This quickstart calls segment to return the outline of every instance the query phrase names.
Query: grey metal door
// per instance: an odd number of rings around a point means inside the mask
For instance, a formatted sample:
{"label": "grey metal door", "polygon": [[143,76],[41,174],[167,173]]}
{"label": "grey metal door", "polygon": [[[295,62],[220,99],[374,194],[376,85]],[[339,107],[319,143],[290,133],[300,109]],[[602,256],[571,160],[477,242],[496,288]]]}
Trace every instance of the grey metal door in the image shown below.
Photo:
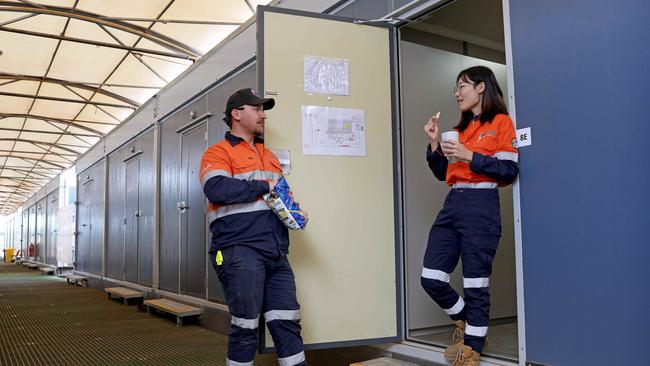
{"label": "grey metal door", "polygon": [[[28,255],[28,249],[30,245],[35,245],[36,239],[36,205],[34,205],[29,208],[29,215],[28,219],[29,225],[28,224],[29,236],[28,234],[29,239],[25,247],[25,253],[27,257]],[[29,257],[33,257],[33,254],[32,256]]]}
{"label": "grey metal door", "polygon": [[140,158],[138,156],[126,161],[125,169],[125,180],[126,184],[125,201],[125,248],[124,252],[125,260],[125,280],[134,283],[138,283],[138,222],[140,213],[139,206],[139,180]]}
{"label": "grey metal door", "polygon": [[22,222],[21,233],[20,248],[22,252],[22,257],[26,257],[26,253],[25,252],[29,243],[29,229],[28,210],[25,210],[22,214]]}
{"label": "grey metal door", "polygon": [[45,263],[52,265],[56,265],[57,263],[56,257],[57,245],[56,238],[57,240],[57,222],[56,218],[59,202],[57,193],[53,193],[48,196],[46,202],[47,207],[46,210],[46,246]]}
{"label": "grey metal door", "polygon": [[36,216],[36,231],[35,254],[35,261],[41,262],[45,260],[45,253],[47,252],[46,241],[46,199],[42,199],[37,203]]}
{"label": "grey metal door", "polygon": [[181,224],[180,239],[180,293],[204,298],[206,290],[206,254],[207,250],[206,239],[206,208],[205,199],[199,179],[200,159],[207,147],[207,125],[205,121],[192,128],[181,133],[181,200],[178,204]]}
{"label": "grey metal door", "polygon": [[89,263],[90,255],[90,247],[92,244],[92,198],[94,180],[89,180],[84,182],[81,188],[81,194],[77,222],[77,238],[76,259],[77,269],[83,271],[88,271],[90,267]]}

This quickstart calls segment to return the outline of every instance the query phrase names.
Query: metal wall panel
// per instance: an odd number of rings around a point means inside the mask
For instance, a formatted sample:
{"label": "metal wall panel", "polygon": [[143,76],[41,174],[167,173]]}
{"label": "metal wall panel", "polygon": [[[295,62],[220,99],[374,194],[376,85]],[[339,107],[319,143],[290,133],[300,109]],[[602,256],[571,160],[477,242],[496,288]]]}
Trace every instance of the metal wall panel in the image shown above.
{"label": "metal wall panel", "polygon": [[108,158],[108,191],[107,210],[108,214],[106,226],[108,230],[107,237],[107,248],[106,275],[111,278],[122,280],[124,279],[124,245],[125,211],[125,197],[124,160],[126,156],[126,148],[123,148],[111,154]]}
{"label": "metal wall panel", "polygon": [[[139,204],[138,195],[139,193],[138,186],[140,163],[140,154],[124,162],[125,178],[125,218],[124,263],[124,272],[125,280],[134,283],[138,283],[138,216]],[[137,141],[136,141],[128,145],[138,150]]]}
{"label": "metal wall panel", "polygon": [[102,274],[103,267],[104,239],[104,197],[105,161],[103,160],[78,175],[78,184],[77,188],[79,193],[77,223],[77,238],[76,265],[78,270],[98,274]]}
{"label": "metal wall panel", "polygon": [[43,198],[36,203],[36,222],[35,245],[35,260],[39,262],[43,262],[45,258],[45,254],[47,250],[46,245],[46,200],[47,199]]}
{"label": "metal wall panel", "polygon": [[167,291],[178,292],[179,288],[179,215],[177,204],[180,200],[180,140],[176,130],[180,127],[178,116],[173,116],[161,123],[160,179],[160,236],[159,267],[159,288]]}
{"label": "metal wall panel", "polygon": [[53,192],[48,195],[46,199],[46,249],[44,263],[51,265],[56,265],[57,263],[56,255],[57,251],[57,220],[56,220],[59,202],[58,196],[58,192]]}
{"label": "metal wall panel", "polygon": [[180,293],[205,298],[206,272],[206,251],[207,246],[206,225],[206,211],[205,198],[200,183],[199,174],[201,157],[207,147],[207,122],[205,121],[181,134],[181,199],[187,207],[181,211],[181,270]]}
{"label": "metal wall panel", "polygon": [[646,71],[650,62],[648,24],[650,20],[650,3],[644,0],[617,2],[606,0],[577,0],[569,2],[510,0],[509,5],[511,26],[517,125],[531,128],[532,145],[520,149],[521,172],[520,183],[526,341],[527,361],[551,365],[620,365],[647,364],[650,333],[649,310],[650,248],[648,237],[648,210],[650,179],[647,154],[647,139],[650,133],[646,109],[650,79]]}
{"label": "metal wall panel", "polygon": [[29,240],[25,246],[25,256],[28,257],[28,249],[30,245],[35,245],[36,241],[36,235],[37,231],[36,224],[36,219],[37,211],[36,204],[33,205],[28,208],[28,236]]}
{"label": "metal wall panel", "polygon": [[92,212],[93,186],[97,184],[96,180],[91,178],[90,169],[80,174],[78,178],[78,201],[76,222],[77,226],[76,233],[75,266],[76,270],[87,272],[90,267],[89,262],[91,239],[92,233],[91,229],[92,217]]}
{"label": "metal wall panel", "polygon": [[[255,87],[256,83],[256,66],[254,62],[244,70],[219,86],[210,91],[207,96],[207,109],[213,113],[213,118],[208,119],[208,145],[212,145],[217,143],[222,140],[228,128],[222,120],[226,102],[228,97],[235,91],[247,87]],[[223,289],[211,265],[207,265],[208,295],[208,299],[225,302],[225,298],[223,293]],[[208,230],[208,249],[210,243],[211,237],[209,233],[209,228],[205,228]]]}
{"label": "metal wall panel", "polygon": [[139,284],[148,286],[152,286],[153,278],[154,221],[155,191],[155,161],[154,148],[155,130],[152,129],[139,137],[142,154],[140,155],[139,195],[138,240],[138,272]]}
{"label": "metal wall panel", "polygon": [[104,251],[104,231],[105,227],[104,214],[104,198],[105,176],[105,160],[103,160],[93,167],[96,182],[93,186],[94,190],[93,189],[92,228],[92,243],[90,247],[90,265],[89,272],[97,274],[101,274],[103,269]]}
{"label": "metal wall panel", "polygon": [[29,225],[29,210],[27,207],[22,213],[21,233],[20,248],[23,253],[22,255],[24,259],[26,255],[27,246],[29,245],[30,236]]}

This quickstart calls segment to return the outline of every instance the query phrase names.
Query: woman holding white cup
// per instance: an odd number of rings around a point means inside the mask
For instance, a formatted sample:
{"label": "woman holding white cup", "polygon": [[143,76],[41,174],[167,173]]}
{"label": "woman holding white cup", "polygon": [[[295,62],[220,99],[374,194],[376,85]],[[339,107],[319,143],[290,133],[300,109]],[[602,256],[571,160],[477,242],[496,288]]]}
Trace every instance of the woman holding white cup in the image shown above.
{"label": "woman holding white cup", "polygon": [[[488,67],[477,66],[461,71],[457,77],[454,93],[461,112],[460,120],[453,130],[442,134],[442,143],[439,137],[439,112],[425,124],[424,129],[430,143],[427,149],[427,162],[436,178],[447,183],[452,188],[446,198],[443,206],[431,228],[424,258],[421,280],[423,288],[442,309],[448,314],[457,326],[454,342],[445,352],[445,357],[454,361],[453,366],[478,366],[480,355],[484,348],[489,317],[489,278],[501,233],[501,223],[498,190],[495,188],[512,184],[518,173],[518,155],[514,125],[508,115],[502,92],[492,71]],[[449,285],[450,275],[454,269],[462,257],[464,298],[459,296]]]}

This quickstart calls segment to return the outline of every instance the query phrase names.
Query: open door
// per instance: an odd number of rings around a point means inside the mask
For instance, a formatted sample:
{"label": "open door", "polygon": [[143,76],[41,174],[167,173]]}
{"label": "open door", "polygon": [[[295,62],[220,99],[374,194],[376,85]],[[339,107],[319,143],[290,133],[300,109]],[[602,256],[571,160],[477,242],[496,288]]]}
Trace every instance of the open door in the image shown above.
{"label": "open door", "polygon": [[[401,339],[401,289],[399,203],[399,183],[396,170],[399,148],[395,125],[394,67],[393,56],[395,32],[393,27],[356,24],[350,19],[261,6],[257,11],[258,43],[257,59],[259,91],[276,100],[276,106],[266,114],[265,145],[276,152],[283,165],[290,166],[290,172],[284,174],[298,201],[311,217],[306,230],[291,232],[290,261],[295,272],[298,297],[301,307],[302,334],[306,348],[323,348],[389,342]],[[270,334],[263,332],[261,346],[268,349],[272,343]]]}

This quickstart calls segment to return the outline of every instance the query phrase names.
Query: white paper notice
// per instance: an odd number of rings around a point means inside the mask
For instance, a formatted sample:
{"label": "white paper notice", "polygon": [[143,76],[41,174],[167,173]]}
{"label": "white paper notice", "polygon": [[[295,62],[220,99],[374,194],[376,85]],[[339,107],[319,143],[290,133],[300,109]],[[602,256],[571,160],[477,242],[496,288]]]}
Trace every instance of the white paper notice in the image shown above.
{"label": "white paper notice", "polygon": [[315,106],[302,106],[302,115],[303,155],[365,156],[366,156],[365,125],[364,110],[358,109],[339,108]]}
{"label": "white paper notice", "polygon": [[336,95],[349,95],[349,62],[345,59],[339,59],[308,56],[304,56],[304,91],[308,93],[333,94]]}

